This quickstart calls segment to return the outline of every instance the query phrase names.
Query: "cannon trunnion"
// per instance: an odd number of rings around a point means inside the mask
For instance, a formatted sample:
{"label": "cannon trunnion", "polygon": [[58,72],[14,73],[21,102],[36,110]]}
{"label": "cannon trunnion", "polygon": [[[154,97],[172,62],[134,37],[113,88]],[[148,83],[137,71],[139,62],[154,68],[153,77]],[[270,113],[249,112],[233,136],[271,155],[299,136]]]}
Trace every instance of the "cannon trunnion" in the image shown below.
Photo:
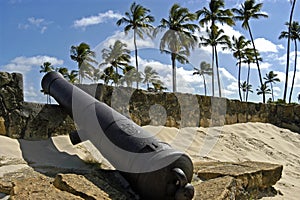
{"label": "cannon trunnion", "polygon": [[90,140],[93,144],[112,165],[120,172],[142,199],[171,200],[179,200],[192,199],[194,194],[194,187],[190,184],[193,174],[193,165],[191,159],[184,153],[173,149],[169,144],[159,141],[150,133],[146,131],[129,119],[119,113],[107,105],[97,100],[77,87],[65,80],[62,75],[56,72],[49,72],[42,78],[42,87],[45,92],[53,97],[73,119],[76,125],[78,134],[81,141]]}

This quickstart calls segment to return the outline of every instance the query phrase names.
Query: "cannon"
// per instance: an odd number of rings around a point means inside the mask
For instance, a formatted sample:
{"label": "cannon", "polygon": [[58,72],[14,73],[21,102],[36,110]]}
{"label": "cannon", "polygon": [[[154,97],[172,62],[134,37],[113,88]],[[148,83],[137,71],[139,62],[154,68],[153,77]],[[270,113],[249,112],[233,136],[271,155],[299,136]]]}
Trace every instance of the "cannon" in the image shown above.
{"label": "cannon", "polygon": [[168,144],[158,140],[155,136],[143,129],[131,120],[116,111],[104,103],[99,101],[74,85],[69,83],[62,75],[56,72],[49,72],[43,78],[41,84],[45,93],[51,95],[73,119],[77,130],[78,135],[81,141],[89,140],[100,152],[120,173],[127,181],[133,190],[135,190],[141,199],[172,200],[184,200],[192,199],[194,195],[194,189],[191,183],[193,172],[193,164],[189,156],[182,152],[174,149]]}

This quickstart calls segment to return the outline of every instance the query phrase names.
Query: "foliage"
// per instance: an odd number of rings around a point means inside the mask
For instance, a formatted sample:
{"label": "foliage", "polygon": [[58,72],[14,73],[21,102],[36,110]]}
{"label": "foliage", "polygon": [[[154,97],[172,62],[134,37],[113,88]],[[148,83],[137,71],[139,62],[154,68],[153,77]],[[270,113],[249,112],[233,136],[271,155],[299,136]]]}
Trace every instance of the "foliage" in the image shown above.
{"label": "foliage", "polygon": [[93,72],[95,68],[94,68],[93,64],[97,64],[97,62],[95,59],[95,52],[94,52],[91,50],[89,45],[83,42],[76,46],[71,46],[70,54],[71,52],[70,58],[76,62],[77,62],[79,74],[79,82],[81,83],[83,78],[85,78],[85,77],[92,80]]}

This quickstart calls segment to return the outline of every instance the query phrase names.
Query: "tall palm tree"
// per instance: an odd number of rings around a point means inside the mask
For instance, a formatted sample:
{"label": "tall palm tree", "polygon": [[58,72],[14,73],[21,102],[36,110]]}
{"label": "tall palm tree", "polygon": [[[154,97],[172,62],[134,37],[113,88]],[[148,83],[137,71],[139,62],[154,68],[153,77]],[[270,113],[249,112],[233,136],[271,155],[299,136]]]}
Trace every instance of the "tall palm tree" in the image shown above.
{"label": "tall palm tree", "polygon": [[207,95],[207,89],[205,75],[207,75],[211,76],[212,74],[212,69],[210,64],[205,62],[206,61],[202,61],[200,64],[200,69],[196,68],[194,68],[195,72],[193,72],[193,75],[198,75],[202,77],[203,78],[204,86],[204,91],[206,97]]}
{"label": "tall palm tree", "polygon": [[[233,15],[230,9],[221,9],[225,7],[225,5],[224,0],[211,0],[208,8],[204,7],[203,9],[197,11],[197,16],[199,20],[199,24],[203,27],[205,24],[209,24],[211,25],[210,27],[211,31],[216,28],[216,23],[219,22],[223,24],[225,23],[226,24],[230,26],[233,26],[235,23],[232,17]],[[202,16],[203,16],[203,18],[199,18]]]}
{"label": "tall palm tree", "polygon": [[248,97],[245,95],[249,92],[253,93],[251,92],[253,92],[252,89],[252,85],[247,83],[247,81],[245,81],[241,84],[240,85],[240,86],[243,92],[243,98],[246,103],[248,101]]}
{"label": "tall palm tree", "polygon": [[[113,77],[114,82],[117,86],[118,80],[121,76],[118,71],[119,69],[123,70],[125,67],[129,65],[130,61],[130,50],[127,49],[127,45],[119,40],[118,40],[116,41],[115,41],[114,45],[110,45],[109,48],[105,48],[101,51],[102,53],[102,58],[104,61],[99,65],[101,66],[105,65],[106,66],[109,68],[113,68],[114,72],[112,73],[114,74]],[[112,72],[111,69],[107,69],[105,73]],[[111,76],[112,74],[108,75]]]}
{"label": "tall palm tree", "polygon": [[240,100],[242,101],[241,90],[240,82],[241,78],[241,67],[243,59],[245,56],[245,52],[247,48],[250,44],[251,43],[248,39],[247,41],[244,36],[239,36],[241,37],[237,38],[234,36],[233,35],[232,40],[233,42],[231,46],[231,50],[233,51],[233,56],[239,61],[237,62],[238,68],[238,87]]}
{"label": "tall palm tree", "polygon": [[222,49],[224,49],[231,45],[230,42],[229,38],[228,36],[223,34],[224,32],[224,30],[222,29],[218,29],[217,26],[214,30],[213,28],[212,31],[208,32],[208,36],[207,38],[203,36],[200,37],[200,41],[199,46],[211,46],[212,48],[212,94],[214,97],[214,62],[216,63],[217,81],[218,81],[219,97],[221,97],[222,96],[221,91],[220,80],[219,73],[218,56],[217,49],[217,45],[222,45]]}
{"label": "tall palm tree", "polygon": [[[269,88],[268,87],[266,83],[267,82],[263,83],[260,87],[258,87],[257,91],[257,95],[266,94],[271,94],[271,89]],[[263,98],[263,103],[265,103],[265,98]]]}
{"label": "tall palm tree", "polygon": [[[242,5],[241,3],[241,8],[233,8],[232,11],[236,14],[234,17],[234,19],[241,21],[242,21],[242,26],[244,29],[249,31],[249,33],[253,47],[255,53],[257,48],[255,46],[253,37],[250,25],[249,24],[250,19],[258,19],[262,17],[266,18],[269,16],[268,15],[261,12],[260,12],[263,5],[263,3],[261,3],[255,4],[255,0],[245,0],[245,1]],[[263,86],[263,82],[260,68],[259,63],[259,61],[256,54],[255,54],[256,62],[257,67],[259,75],[259,81],[260,79],[261,86]],[[263,92],[263,100],[265,103],[265,95]]]}
{"label": "tall palm tree", "polygon": [[181,7],[179,4],[174,4],[169,11],[169,15],[168,19],[163,18],[160,22],[160,24],[157,28],[155,34],[156,35],[158,31],[167,30],[162,37],[160,43],[160,51],[171,55],[172,69],[172,76],[173,92],[177,92],[176,85],[176,60],[183,64],[188,62],[187,55],[188,57],[190,53],[190,49],[194,47],[196,43],[197,39],[192,33],[199,27],[195,24],[191,22],[196,19],[196,15],[189,12],[188,8]]}
{"label": "tall palm tree", "polygon": [[287,49],[287,56],[286,71],[285,84],[284,89],[284,93],[283,100],[285,103],[286,99],[288,84],[288,79],[289,67],[290,51],[290,42],[291,38],[289,37],[291,34],[291,27],[290,25],[292,24],[293,18],[294,9],[296,4],[296,0],[290,0],[290,1],[292,5],[292,7],[290,13],[288,25],[288,31],[287,35],[288,40]]}
{"label": "tall palm tree", "polygon": [[147,90],[149,90],[150,86],[149,84],[154,82],[158,82],[156,81],[159,80],[159,77],[157,72],[152,67],[148,66],[146,66],[144,70],[143,77],[144,75],[144,78],[143,83],[147,85]]}
{"label": "tall palm tree", "polygon": [[71,56],[70,54],[71,59],[78,63],[79,78],[79,82],[81,83],[83,78],[88,77],[86,78],[92,79],[92,73],[93,75],[94,66],[91,64],[97,64],[97,62],[95,59],[95,52],[91,50],[89,45],[83,42],[76,46],[71,46],[71,51],[70,49]]}
{"label": "tall palm tree", "polygon": [[290,33],[287,31],[282,31],[279,37],[279,39],[286,38],[288,38],[294,41],[295,54],[294,65],[294,72],[292,82],[289,99],[289,103],[291,103],[292,94],[293,92],[294,84],[297,68],[297,53],[298,49],[297,46],[297,42],[300,41],[300,27],[299,22],[293,21],[291,25],[291,27],[288,22],[284,24],[287,25],[290,32]]}
{"label": "tall palm tree", "polygon": [[276,78],[278,74],[276,74],[272,71],[270,71],[264,78],[265,81],[266,79],[266,84],[269,83],[271,87],[272,100],[274,103],[274,98],[273,87],[273,83],[275,84],[276,82],[280,82],[280,79],[278,78]]}
{"label": "tall palm tree", "polygon": [[54,69],[50,62],[44,62],[43,65],[40,66],[41,70],[40,69],[40,73],[47,73],[53,71]]}
{"label": "tall palm tree", "polygon": [[[136,68],[137,72],[139,71],[138,64],[138,53],[136,41],[137,36],[139,36],[142,40],[143,38],[143,34],[146,33],[149,37],[150,35],[150,31],[148,30],[153,30],[153,26],[150,24],[156,20],[153,16],[147,14],[151,11],[150,10],[134,2],[134,3],[131,4],[129,12],[125,12],[125,17],[123,17],[116,22],[116,23],[119,27],[121,24],[127,24],[124,28],[126,35],[132,28],[133,32],[133,36],[135,52],[135,56]],[[138,81],[137,83],[137,89],[138,87]]]}
{"label": "tall palm tree", "polygon": [[[247,73],[247,83],[249,86],[250,82],[250,75],[251,63],[256,63],[255,56],[255,54],[257,54],[256,56],[259,61],[262,61],[262,57],[260,57],[260,53],[256,50],[255,52],[253,48],[246,48],[244,52],[244,56],[242,62],[247,64],[248,68]],[[246,93],[246,99],[248,99],[248,90]]]}

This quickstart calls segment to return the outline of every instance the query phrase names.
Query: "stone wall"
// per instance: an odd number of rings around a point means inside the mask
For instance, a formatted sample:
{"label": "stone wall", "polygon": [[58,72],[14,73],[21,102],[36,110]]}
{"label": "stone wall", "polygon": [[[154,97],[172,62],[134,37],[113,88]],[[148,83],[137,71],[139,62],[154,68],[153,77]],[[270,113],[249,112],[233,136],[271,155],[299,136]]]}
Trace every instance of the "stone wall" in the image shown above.
{"label": "stone wall", "polygon": [[74,124],[71,118],[67,116],[67,115],[61,107],[57,105],[48,105],[28,102],[24,102],[23,91],[23,79],[21,74],[15,73],[10,74],[5,72],[0,72],[0,135],[5,135],[12,138],[37,139],[45,139],[58,134],[66,134],[70,132],[70,130],[75,130]]}
{"label": "stone wall", "polygon": [[[131,88],[106,86],[102,84],[93,84],[91,85],[79,85],[77,86],[101,101],[109,105],[113,108],[134,121],[140,125],[160,125],[173,127],[200,126],[205,127],[248,122],[260,122],[271,123],[277,126],[290,129],[291,130],[300,133],[300,105],[283,105],[241,102],[237,100],[230,100],[223,98],[210,97],[197,95],[177,93],[168,93],[164,92],[158,93],[147,92],[142,90],[136,90]],[[43,139],[60,134],[67,134],[76,129],[73,122],[60,106],[56,105],[49,105],[25,102],[23,96],[23,84],[22,75],[17,73],[10,74],[5,72],[0,72],[0,134],[14,138],[35,139]]]}

